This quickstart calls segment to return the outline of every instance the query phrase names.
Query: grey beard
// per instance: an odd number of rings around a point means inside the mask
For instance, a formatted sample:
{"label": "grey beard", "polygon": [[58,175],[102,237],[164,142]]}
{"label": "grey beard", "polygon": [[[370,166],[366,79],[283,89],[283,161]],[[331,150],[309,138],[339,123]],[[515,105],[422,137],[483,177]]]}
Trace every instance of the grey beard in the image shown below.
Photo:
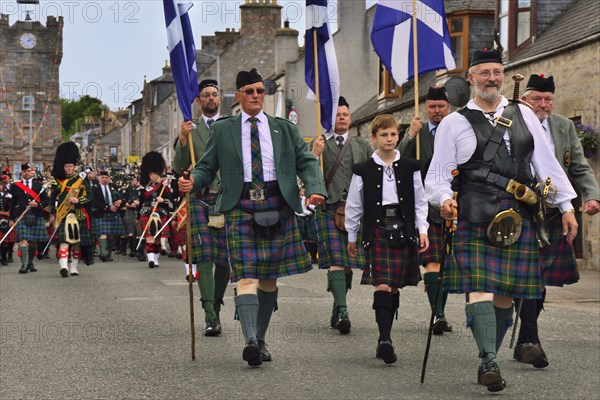
{"label": "grey beard", "polygon": [[499,99],[502,88],[501,86],[500,86],[495,94],[492,94],[486,91],[486,87],[483,88],[485,89],[481,89],[477,86],[474,87],[474,88],[476,96],[481,98],[486,101],[493,102],[497,101]]}

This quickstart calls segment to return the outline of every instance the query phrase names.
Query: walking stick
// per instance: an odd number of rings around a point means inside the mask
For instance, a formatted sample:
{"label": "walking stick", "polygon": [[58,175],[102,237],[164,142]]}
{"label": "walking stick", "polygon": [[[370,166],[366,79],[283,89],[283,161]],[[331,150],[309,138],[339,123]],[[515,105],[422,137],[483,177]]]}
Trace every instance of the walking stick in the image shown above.
{"label": "walking stick", "polygon": [[[424,383],[426,369],[431,342],[432,337],[434,320],[436,315],[436,310],[441,291],[443,277],[444,265],[447,257],[451,252],[452,241],[454,233],[456,230],[458,221],[456,208],[453,211],[453,220],[445,220],[443,240],[444,249],[441,260],[439,273],[437,281],[437,286],[434,298],[430,320],[427,341],[423,362],[420,380],[421,385]],[[453,198],[456,199],[457,195],[455,191]]]}
{"label": "walking stick", "polygon": [[[5,234],[2,240],[0,240],[0,244],[4,242],[4,240],[8,238],[9,234],[12,230],[14,230],[17,225],[25,215],[31,208],[31,205],[28,205],[26,208],[17,219],[15,222]],[[46,184],[45,184],[37,195],[32,201],[37,201],[37,200],[43,192],[47,189],[48,185]]]}
{"label": "walking stick", "polygon": [[[188,205],[187,210],[186,233],[186,251],[188,266],[188,281],[189,295],[190,317],[191,347],[191,354],[192,360],[195,360],[195,333],[194,312],[193,289],[193,283],[194,279],[192,271],[192,267],[193,261],[191,245],[191,219],[190,196],[189,192],[185,195],[185,200]],[[189,180],[190,178],[190,171],[183,171],[182,174],[184,179]]]}
{"label": "walking stick", "polygon": [[520,317],[520,315],[523,303],[523,299],[521,297],[518,302],[516,314],[515,319],[515,321],[513,325],[512,334],[509,349],[513,349],[516,334]]}

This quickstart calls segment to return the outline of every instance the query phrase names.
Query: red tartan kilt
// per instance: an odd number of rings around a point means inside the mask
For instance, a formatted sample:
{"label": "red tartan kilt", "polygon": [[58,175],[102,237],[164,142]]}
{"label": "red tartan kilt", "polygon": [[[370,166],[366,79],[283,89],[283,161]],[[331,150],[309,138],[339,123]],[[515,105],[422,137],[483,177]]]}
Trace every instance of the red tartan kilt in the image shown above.
{"label": "red tartan kilt", "polygon": [[[138,222],[138,227],[140,232],[144,232],[149,219],[149,215],[141,215]],[[166,237],[170,237],[172,233],[172,228],[169,223],[169,226],[165,227],[157,238]],[[168,218],[161,215],[161,228],[165,224]],[[144,234],[144,238],[151,236],[148,228]]]}
{"label": "red tartan kilt", "polygon": [[12,230],[4,240],[5,235],[6,237],[6,233],[2,232],[0,232],[0,240],[2,240],[4,239],[3,244],[6,243],[13,243],[17,242],[17,230],[18,229],[14,228]]}

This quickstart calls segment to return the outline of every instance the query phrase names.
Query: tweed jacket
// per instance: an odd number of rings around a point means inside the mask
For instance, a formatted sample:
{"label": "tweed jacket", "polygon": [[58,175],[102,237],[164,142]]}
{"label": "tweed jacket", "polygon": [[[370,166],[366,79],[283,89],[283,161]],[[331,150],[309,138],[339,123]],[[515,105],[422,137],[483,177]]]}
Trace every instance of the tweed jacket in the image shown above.
{"label": "tweed jacket", "polygon": [[[194,149],[194,154],[196,162],[202,157],[206,150],[206,146],[210,137],[210,131],[203,118],[201,117],[195,121],[196,127],[192,132],[192,138]],[[189,143],[187,143],[184,147],[180,142],[178,137],[175,142],[175,155],[173,161],[174,172],[181,176],[182,170],[187,170],[191,163],[191,159]],[[209,191],[212,193],[216,193],[218,188],[218,184],[220,180],[218,173],[216,177],[209,187]]]}
{"label": "tweed jacket", "polygon": [[[216,206],[219,212],[226,212],[232,210],[238,203],[243,193],[244,179],[241,126],[241,114],[214,122],[211,127],[211,134],[206,147],[206,151],[191,173],[194,183],[193,192],[197,192],[210,184],[215,178],[216,174],[220,171],[221,180],[219,184]],[[308,150],[306,143],[299,133],[297,127],[287,120],[272,117],[267,115],[273,147],[278,186],[283,197],[289,206],[296,212],[301,213],[302,208],[297,181],[297,175],[305,183],[306,198],[313,194],[319,194],[327,197],[323,176],[320,170],[318,160]]]}
{"label": "tweed jacket", "polygon": [[584,202],[588,200],[600,200],[600,192],[598,184],[593,171],[589,165],[583,154],[583,149],[576,132],[574,123],[566,117],[556,114],[550,114],[548,121],[555,148],[555,156],[568,176],[577,186],[581,192]]}

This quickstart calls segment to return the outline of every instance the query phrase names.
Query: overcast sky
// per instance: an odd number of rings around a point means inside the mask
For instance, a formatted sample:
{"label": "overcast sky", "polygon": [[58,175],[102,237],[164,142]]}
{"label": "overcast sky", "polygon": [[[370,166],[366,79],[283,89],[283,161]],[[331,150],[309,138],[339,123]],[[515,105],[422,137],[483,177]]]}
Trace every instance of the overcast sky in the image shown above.
{"label": "overcast sky", "polygon": [[[71,99],[87,94],[99,98],[112,109],[128,106],[133,100],[139,98],[145,75],[149,81],[161,75],[161,70],[168,56],[165,24],[161,0],[125,1],[110,0],[92,1],[61,1],[41,0],[39,6],[17,5],[16,0],[0,0],[0,13],[9,15],[10,24],[25,19],[25,10],[30,10],[32,19],[45,23],[48,15],[59,15],[64,17],[63,46],[63,57],[60,70],[61,97]],[[227,28],[239,29],[239,6],[244,0],[195,1],[190,13],[196,44],[199,49],[202,35],[212,35],[216,31],[223,31]],[[304,32],[304,0],[278,0],[283,7],[281,17],[289,19],[292,27]],[[376,0],[368,0],[367,4],[373,4]]]}

